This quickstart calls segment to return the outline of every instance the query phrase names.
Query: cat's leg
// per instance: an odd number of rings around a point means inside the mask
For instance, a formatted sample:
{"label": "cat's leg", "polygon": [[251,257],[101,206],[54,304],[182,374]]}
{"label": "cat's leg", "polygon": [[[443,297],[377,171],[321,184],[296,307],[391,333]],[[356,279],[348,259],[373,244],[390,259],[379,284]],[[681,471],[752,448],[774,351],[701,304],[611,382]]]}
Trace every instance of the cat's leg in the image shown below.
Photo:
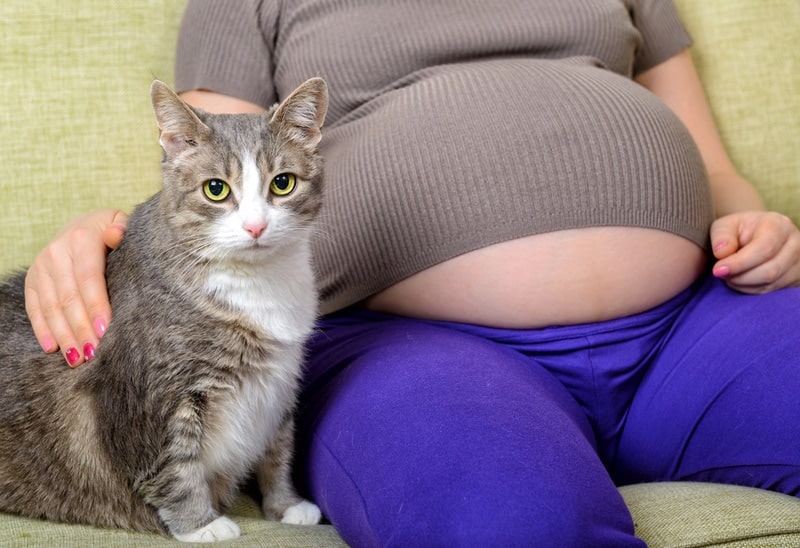
{"label": "cat's leg", "polygon": [[183,399],[170,419],[165,437],[169,441],[162,450],[149,475],[137,482],[136,490],[143,497],[144,501],[157,509],[159,517],[173,537],[184,542],[209,542],[238,538],[241,533],[239,527],[231,520],[221,515],[214,506],[206,469],[202,461],[203,411],[206,407],[203,395],[195,393]]}
{"label": "cat's leg", "polygon": [[292,451],[294,440],[294,420],[289,414],[281,426],[259,467],[257,473],[258,482],[262,495],[262,508],[266,518],[272,520],[279,520],[285,523],[304,525],[317,524],[321,519],[321,513],[318,507],[314,504],[301,498],[296,492],[291,480]]}

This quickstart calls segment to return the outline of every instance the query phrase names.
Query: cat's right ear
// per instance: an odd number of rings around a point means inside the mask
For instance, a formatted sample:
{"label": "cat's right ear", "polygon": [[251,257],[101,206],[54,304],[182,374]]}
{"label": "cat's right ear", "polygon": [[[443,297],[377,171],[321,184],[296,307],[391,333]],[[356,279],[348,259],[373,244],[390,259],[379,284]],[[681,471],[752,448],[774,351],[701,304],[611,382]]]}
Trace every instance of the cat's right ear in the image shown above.
{"label": "cat's right ear", "polygon": [[316,147],[321,138],[321,129],[327,112],[328,98],[327,83],[321,78],[311,78],[302,84],[289,95],[274,111],[270,121],[279,125],[286,138],[311,148]]}
{"label": "cat's right ear", "polygon": [[195,145],[210,133],[210,129],[205,125],[184,101],[167,85],[159,80],[154,80],[151,86],[151,99],[155,115],[160,132],[159,140],[162,147],[168,156],[172,157]]}

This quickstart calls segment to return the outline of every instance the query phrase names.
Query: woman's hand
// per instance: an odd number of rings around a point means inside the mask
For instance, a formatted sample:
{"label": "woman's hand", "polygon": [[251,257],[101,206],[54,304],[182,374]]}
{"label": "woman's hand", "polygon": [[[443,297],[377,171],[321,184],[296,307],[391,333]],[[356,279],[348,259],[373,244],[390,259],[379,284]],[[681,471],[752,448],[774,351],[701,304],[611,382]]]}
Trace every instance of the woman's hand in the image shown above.
{"label": "woman's hand", "polygon": [[685,50],[662,63],[638,75],[636,80],[662,99],[684,123],[697,144],[707,170],[717,219],[711,229],[711,240],[714,255],[718,261],[713,268],[714,275],[724,280],[732,288],[745,293],[763,293],[784,287],[800,285],[800,232],[787,217],[777,213],[764,211],[764,203],[755,187],[738,173],[727,154],[716,127],[698,75],[689,52]]}
{"label": "woman's hand", "polygon": [[786,287],[800,285],[800,232],[789,218],[776,212],[749,211],[730,214],[719,218],[712,224],[710,235],[713,252],[718,261],[713,267],[713,274],[727,283],[729,287],[744,293],[759,294]]}
{"label": "woman's hand", "polygon": [[122,239],[127,222],[127,215],[119,210],[104,210],[79,217],[70,222],[38,256],[28,271],[25,282],[26,309],[37,339],[45,352],[52,353],[60,348],[69,365],[73,367],[92,359],[95,349],[111,320],[111,312],[105,280],[105,260],[108,249],[116,247]]}

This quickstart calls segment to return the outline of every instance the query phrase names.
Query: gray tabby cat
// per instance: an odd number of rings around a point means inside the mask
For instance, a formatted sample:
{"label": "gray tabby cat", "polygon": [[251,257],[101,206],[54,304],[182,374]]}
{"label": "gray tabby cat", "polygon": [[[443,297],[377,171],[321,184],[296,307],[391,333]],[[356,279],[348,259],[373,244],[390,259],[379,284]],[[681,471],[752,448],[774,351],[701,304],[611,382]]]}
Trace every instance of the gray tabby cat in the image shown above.
{"label": "gray tabby cat", "polygon": [[262,492],[265,517],[298,524],[318,523],[319,508],[297,496],[289,478],[293,437],[293,417],[303,346],[316,318],[317,302],[310,259],[309,232],[322,204],[322,161],[317,149],[327,105],[327,87],[320,78],[301,84],[290,97],[264,115],[212,115],[189,107],[163,83],[154,81],[151,92],[163,150],[163,190],[135,209],[121,245],[109,254],[106,273],[114,317],[91,363],[74,370],[66,367],[60,355],[44,355],[36,343],[23,306],[23,275],[10,277],[0,290],[0,510],[52,520],[164,533],[189,543],[237,538],[240,528],[221,513],[231,504],[242,482],[254,469]]}

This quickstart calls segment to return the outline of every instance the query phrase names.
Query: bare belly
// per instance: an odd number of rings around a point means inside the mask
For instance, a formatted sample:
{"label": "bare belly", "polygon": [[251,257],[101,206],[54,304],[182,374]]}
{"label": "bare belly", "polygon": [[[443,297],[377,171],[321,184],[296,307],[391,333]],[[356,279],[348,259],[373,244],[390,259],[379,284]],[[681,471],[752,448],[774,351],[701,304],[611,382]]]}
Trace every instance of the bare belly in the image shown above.
{"label": "bare belly", "polygon": [[679,236],[658,230],[624,227],[600,227],[541,234],[497,244],[459,256],[416,274],[367,299],[365,306],[370,309],[421,318],[465,322],[507,328],[530,328],[601,321],[638,313],[659,305],[687,288],[700,274],[705,264],[705,253],[697,245]]}

